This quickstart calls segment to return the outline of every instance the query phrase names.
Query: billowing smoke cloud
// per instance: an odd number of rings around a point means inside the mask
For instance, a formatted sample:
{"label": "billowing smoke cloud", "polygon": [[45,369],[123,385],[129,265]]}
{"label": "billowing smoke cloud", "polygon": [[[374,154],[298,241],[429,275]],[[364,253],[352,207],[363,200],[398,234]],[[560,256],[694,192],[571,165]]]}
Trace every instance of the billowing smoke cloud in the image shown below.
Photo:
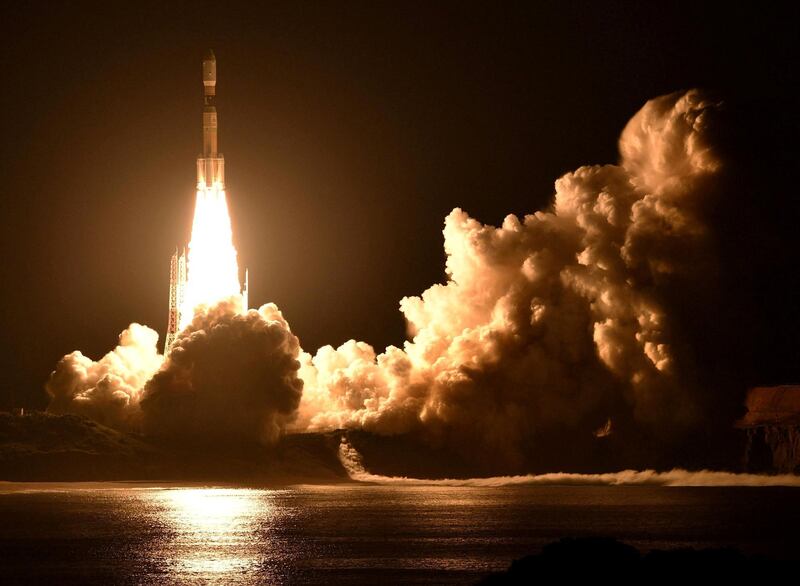
{"label": "billowing smoke cloud", "polygon": [[74,411],[117,426],[141,425],[147,433],[177,439],[207,437],[273,440],[286,425],[295,430],[362,429],[380,434],[412,434],[435,446],[449,448],[474,461],[506,463],[509,470],[524,467],[534,453],[558,445],[559,454],[577,453],[596,437],[627,437],[626,445],[671,441],[707,418],[711,398],[723,391],[725,368],[698,370],[698,354],[713,351],[713,366],[734,358],[722,336],[709,333],[719,295],[719,241],[715,232],[725,160],[716,137],[721,104],[694,90],[652,99],[631,119],[619,139],[620,164],[582,167],[556,181],[552,206],[522,218],[509,215],[500,227],[483,225],[457,208],[444,221],[447,281],[400,302],[412,340],[379,353],[367,344],[350,340],[338,348],[324,346],[313,355],[301,351],[297,340],[274,305],[242,315],[229,303],[199,313],[164,363],[155,350],[155,332],[133,325],[121,338],[120,347],[95,364],[77,352],[62,359],[48,384],[53,412]]}
{"label": "billowing smoke cloud", "polygon": [[611,418],[613,424],[646,427],[656,435],[683,429],[698,415],[691,374],[678,364],[682,349],[665,304],[673,292],[709,266],[708,230],[701,213],[712,194],[713,177],[720,167],[707,135],[718,104],[693,91],[652,100],[629,122],[620,139],[621,164],[581,168],[557,180],[553,208],[521,218],[509,215],[499,228],[480,224],[458,208],[446,218],[444,230],[448,283],[431,287],[420,296],[404,298],[400,305],[413,338],[402,349],[391,347],[377,355],[369,345],[351,341],[338,348],[324,347],[313,356],[304,354],[302,376],[306,384],[299,424],[309,429],[352,427],[390,434],[420,430],[427,436],[489,459],[521,458],[525,446],[552,433],[566,437],[598,430]]}
{"label": "billowing smoke cloud", "polygon": [[240,312],[240,298],[233,298],[214,307],[198,309],[190,325],[180,335],[167,359],[156,352],[158,333],[135,323],[120,336],[120,345],[96,363],[76,352],[62,358],[46,385],[52,398],[48,410],[57,413],[78,413],[117,428],[139,430],[173,443],[198,442],[274,441],[295,415],[302,391],[302,382],[298,376],[299,343],[278,309],[270,304],[244,314]]}
{"label": "billowing smoke cloud", "polygon": [[303,385],[298,376],[299,343],[275,305],[269,304],[243,314],[240,310],[240,299],[236,298],[196,313],[192,322],[180,335],[164,365],[147,384],[141,402],[145,432],[152,436],[159,436],[181,441],[274,441],[288,422],[293,421],[300,399]]}
{"label": "billowing smoke cloud", "polygon": [[141,423],[139,404],[144,385],[162,365],[164,359],[157,351],[158,333],[148,327],[135,323],[119,335],[119,345],[96,363],[78,351],[62,357],[46,385],[46,389],[51,398],[48,410],[54,413],[74,413],[86,416],[106,425],[120,429],[136,429]]}

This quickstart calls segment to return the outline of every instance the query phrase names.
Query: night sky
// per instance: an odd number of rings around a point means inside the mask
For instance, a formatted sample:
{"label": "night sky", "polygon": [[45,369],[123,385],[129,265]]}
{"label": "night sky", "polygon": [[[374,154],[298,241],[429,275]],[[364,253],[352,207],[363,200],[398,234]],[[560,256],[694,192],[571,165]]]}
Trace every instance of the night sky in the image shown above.
{"label": "night sky", "polygon": [[[60,356],[77,348],[95,359],[115,346],[117,334],[133,321],[166,330],[170,253],[188,240],[195,186],[195,159],[201,148],[201,58],[208,47],[217,53],[220,141],[240,263],[250,268],[251,306],[275,301],[308,351],[356,337],[378,347],[401,343],[406,333],[398,301],[444,279],[441,229],[445,214],[457,206],[483,222],[499,224],[505,215],[531,213],[548,205],[556,177],[581,165],[616,162],[618,136],[628,119],[651,97],[690,87],[707,88],[737,104],[763,109],[765,119],[797,123],[798,99],[789,89],[797,82],[798,8],[783,13],[763,2],[743,7],[661,3],[557,3],[533,7],[529,3],[477,8],[425,3],[315,5],[296,3],[257,9],[248,4],[188,2],[118,4],[33,2],[4,7],[0,207],[2,254],[2,371],[0,406],[45,407],[44,383]],[[791,343],[798,312],[780,300],[770,315],[783,329],[774,337],[775,345]],[[796,190],[769,189],[773,210],[796,200]],[[765,383],[794,372],[793,367],[764,369]],[[776,163],[775,176],[797,172]],[[731,335],[752,335],[731,325]],[[790,275],[797,265],[776,268]]]}

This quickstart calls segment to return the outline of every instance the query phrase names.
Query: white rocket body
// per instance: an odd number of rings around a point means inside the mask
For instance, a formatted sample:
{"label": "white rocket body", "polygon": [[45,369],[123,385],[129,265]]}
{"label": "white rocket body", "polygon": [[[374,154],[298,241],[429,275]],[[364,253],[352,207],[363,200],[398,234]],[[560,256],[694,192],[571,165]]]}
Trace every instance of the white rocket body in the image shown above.
{"label": "white rocket body", "polygon": [[203,153],[197,160],[197,189],[217,187],[224,190],[224,158],[218,151],[218,128],[217,113],[215,105],[216,87],[216,59],[213,51],[209,50],[203,59],[202,68],[202,74],[204,90],[203,129]]}

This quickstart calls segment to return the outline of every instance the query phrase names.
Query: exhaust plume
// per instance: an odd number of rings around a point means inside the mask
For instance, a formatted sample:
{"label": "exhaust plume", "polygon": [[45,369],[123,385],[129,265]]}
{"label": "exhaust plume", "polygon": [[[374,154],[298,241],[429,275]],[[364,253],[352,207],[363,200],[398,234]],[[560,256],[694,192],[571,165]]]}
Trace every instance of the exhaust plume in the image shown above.
{"label": "exhaust plume", "polygon": [[242,314],[240,297],[234,297],[211,308],[197,310],[191,323],[179,336],[163,366],[146,384],[141,401],[144,430],[150,436],[161,437],[174,442],[253,442],[271,443],[276,440],[287,423],[293,421],[302,391],[302,381],[297,377],[299,344],[277,307],[271,304]]}
{"label": "exhaust plume", "polygon": [[235,296],[212,307],[199,307],[191,323],[180,334],[167,359],[157,353],[157,332],[135,323],[120,335],[120,345],[96,363],[77,352],[67,355],[59,362],[46,387],[51,397],[49,412],[81,414],[118,429],[143,431],[152,437],[174,444],[215,442],[220,443],[273,442],[295,415],[302,391],[302,381],[297,377],[299,344],[279,310],[272,304],[242,314],[240,297]]}
{"label": "exhaust plume", "polygon": [[47,410],[56,414],[73,413],[85,416],[105,425],[119,429],[134,429],[140,425],[139,403],[145,383],[158,371],[164,361],[157,349],[158,333],[143,325],[132,323],[119,337],[119,344],[115,349],[96,362],[86,357],[78,350],[61,358],[46,385],[46,390],[51,399]]}
{"label": "exhaust plume", "polygon": [[[444,219],[445,282],[399,302],[411,339],[381,351],[355,340],[305,353],[274,304],[242,314],[235,297],[216,305],[200,305],[166,360],[157,354],[153,331],[135,324],[122,335],[119,348],[96,363],[75,352],[62,359],[48,383],[52,411],[82,413],[119,427],[139,425],[149,434],[179,441],[201,437],[272,440],[284,429],[299,431],[359,429],[383,435],[408,434],[493,470],[531,470],[548,453],[557,445],[559,458],[578,457],[600,442],[627,450],[646,445],[649,456],[716,422],[729,428],[742,397],[730,392],[749,346],[713,325],[716,319],[747,321],[747,289],[738,290],[741,247],[731,246],[725,235],[738,234],[749,219],[727,212],[722,190],[732,188],[731,149],[719,137],[723,104],[695,90],[652,99],[628,122],[619,140],[619,164],[582,167],[556,180],[552,205],[522,218],[509,214],[500,227],[484,225],[457,208]],[[235,250],[225,248],[226,281],[234,288]]]}
{"label": "exhaust plume", "polygon": [[696,91],[653,99],[629,122],[620,139],[621,164],[583,167],[556,180],[554,201],[550,209],[519,218],[509,214],[499,228],[481,224],[457,208],[446,217],[444,229],[447,283],[432,286],[419,297],[406,297],[399,303],[413,337],[401,349],[393,346],[378,354],[367,344],[350,341],[338,348],[322,347],[314,356],[303,354],[301,374],[306,384],[298,425],[307,429],[358,428],[388,434],[420,431],[434,442],[446,444],[484,460],[521,463],[529,445],[556,437],[566,440],[591,435],[612,420],[613,428],[638,427],[665,438],[686,428],[698,417],[697,392],[691,376],[678,362],[683,351],[666,303],[677,290],[709,265],[708,229],[701,213],[714,193],[709,187],[721,165],[708,137],[719,104]]}

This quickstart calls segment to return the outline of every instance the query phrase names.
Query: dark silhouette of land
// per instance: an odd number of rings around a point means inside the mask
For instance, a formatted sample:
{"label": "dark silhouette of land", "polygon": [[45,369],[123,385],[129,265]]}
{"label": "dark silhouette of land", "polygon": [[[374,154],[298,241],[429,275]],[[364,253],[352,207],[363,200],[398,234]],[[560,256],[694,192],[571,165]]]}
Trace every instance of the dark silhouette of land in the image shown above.
{"label": "dark silhouette of land", "polygon": [[452,451],[411,434],[388,436],[357,430],[340,430],[321,433],[285,434],[276,444],[267,446],[251,441],[224,440],[218,437],[183,439],[165,439],[116,430],[80,416],[34,412],[23,415],[0,412],[0,481],[107,481],[135,480],[158,481],[187,480],[279,484],[302,482],[351,482],[338,456],[342,436],[362,456],[365,468],[375,475],[417,478],[468,478],[551,472],[597,473],[627,469],[646,469],[667,470],[673,468],[743,471],[746,433],[732,428],[724,435],[693,437],[693,442],[679,445],[672,457],[654,455],[647,459],[644,440],[630,446],[615,436],[599,438],[592,436],[575,441],[586,448],[582,451],[549,450],[550,443],[543,441],[515,467],[469,459],[468,454]]}
{"label": "dark silhouette of land", "polygon": [[73,415],[54,415],[38,412],[22,416],[0,413],[0,481],[90,481],[153,480],[220,481],[265,484],[280,484],[302,482],[350,482],[337,456],[339,434],[297,434],[284,437],[277,445],[269,447],[254,443],[208,443],[164,444],[142,435],[117,431],[85,418]]}
{"label": "dark silhouette of land", "polygon": [[593,537],[589,538],[565,538],[544,546],[540,553],[515,560],[506,571],[491,574],[478,582],[478,586],[502,586],[514,584],[546,583],[553,576],[563,577],[592,575],[598,578],[647,578],[680,577],[687,580],[695,576],[734,577],[752,576],[756,572],[763,577],[781,569],[781,563],[761,557],[749,556],[734,548],[713,548],[703,549],[683,548],[651,551],[644,554],[632,546],[612,538]]}

